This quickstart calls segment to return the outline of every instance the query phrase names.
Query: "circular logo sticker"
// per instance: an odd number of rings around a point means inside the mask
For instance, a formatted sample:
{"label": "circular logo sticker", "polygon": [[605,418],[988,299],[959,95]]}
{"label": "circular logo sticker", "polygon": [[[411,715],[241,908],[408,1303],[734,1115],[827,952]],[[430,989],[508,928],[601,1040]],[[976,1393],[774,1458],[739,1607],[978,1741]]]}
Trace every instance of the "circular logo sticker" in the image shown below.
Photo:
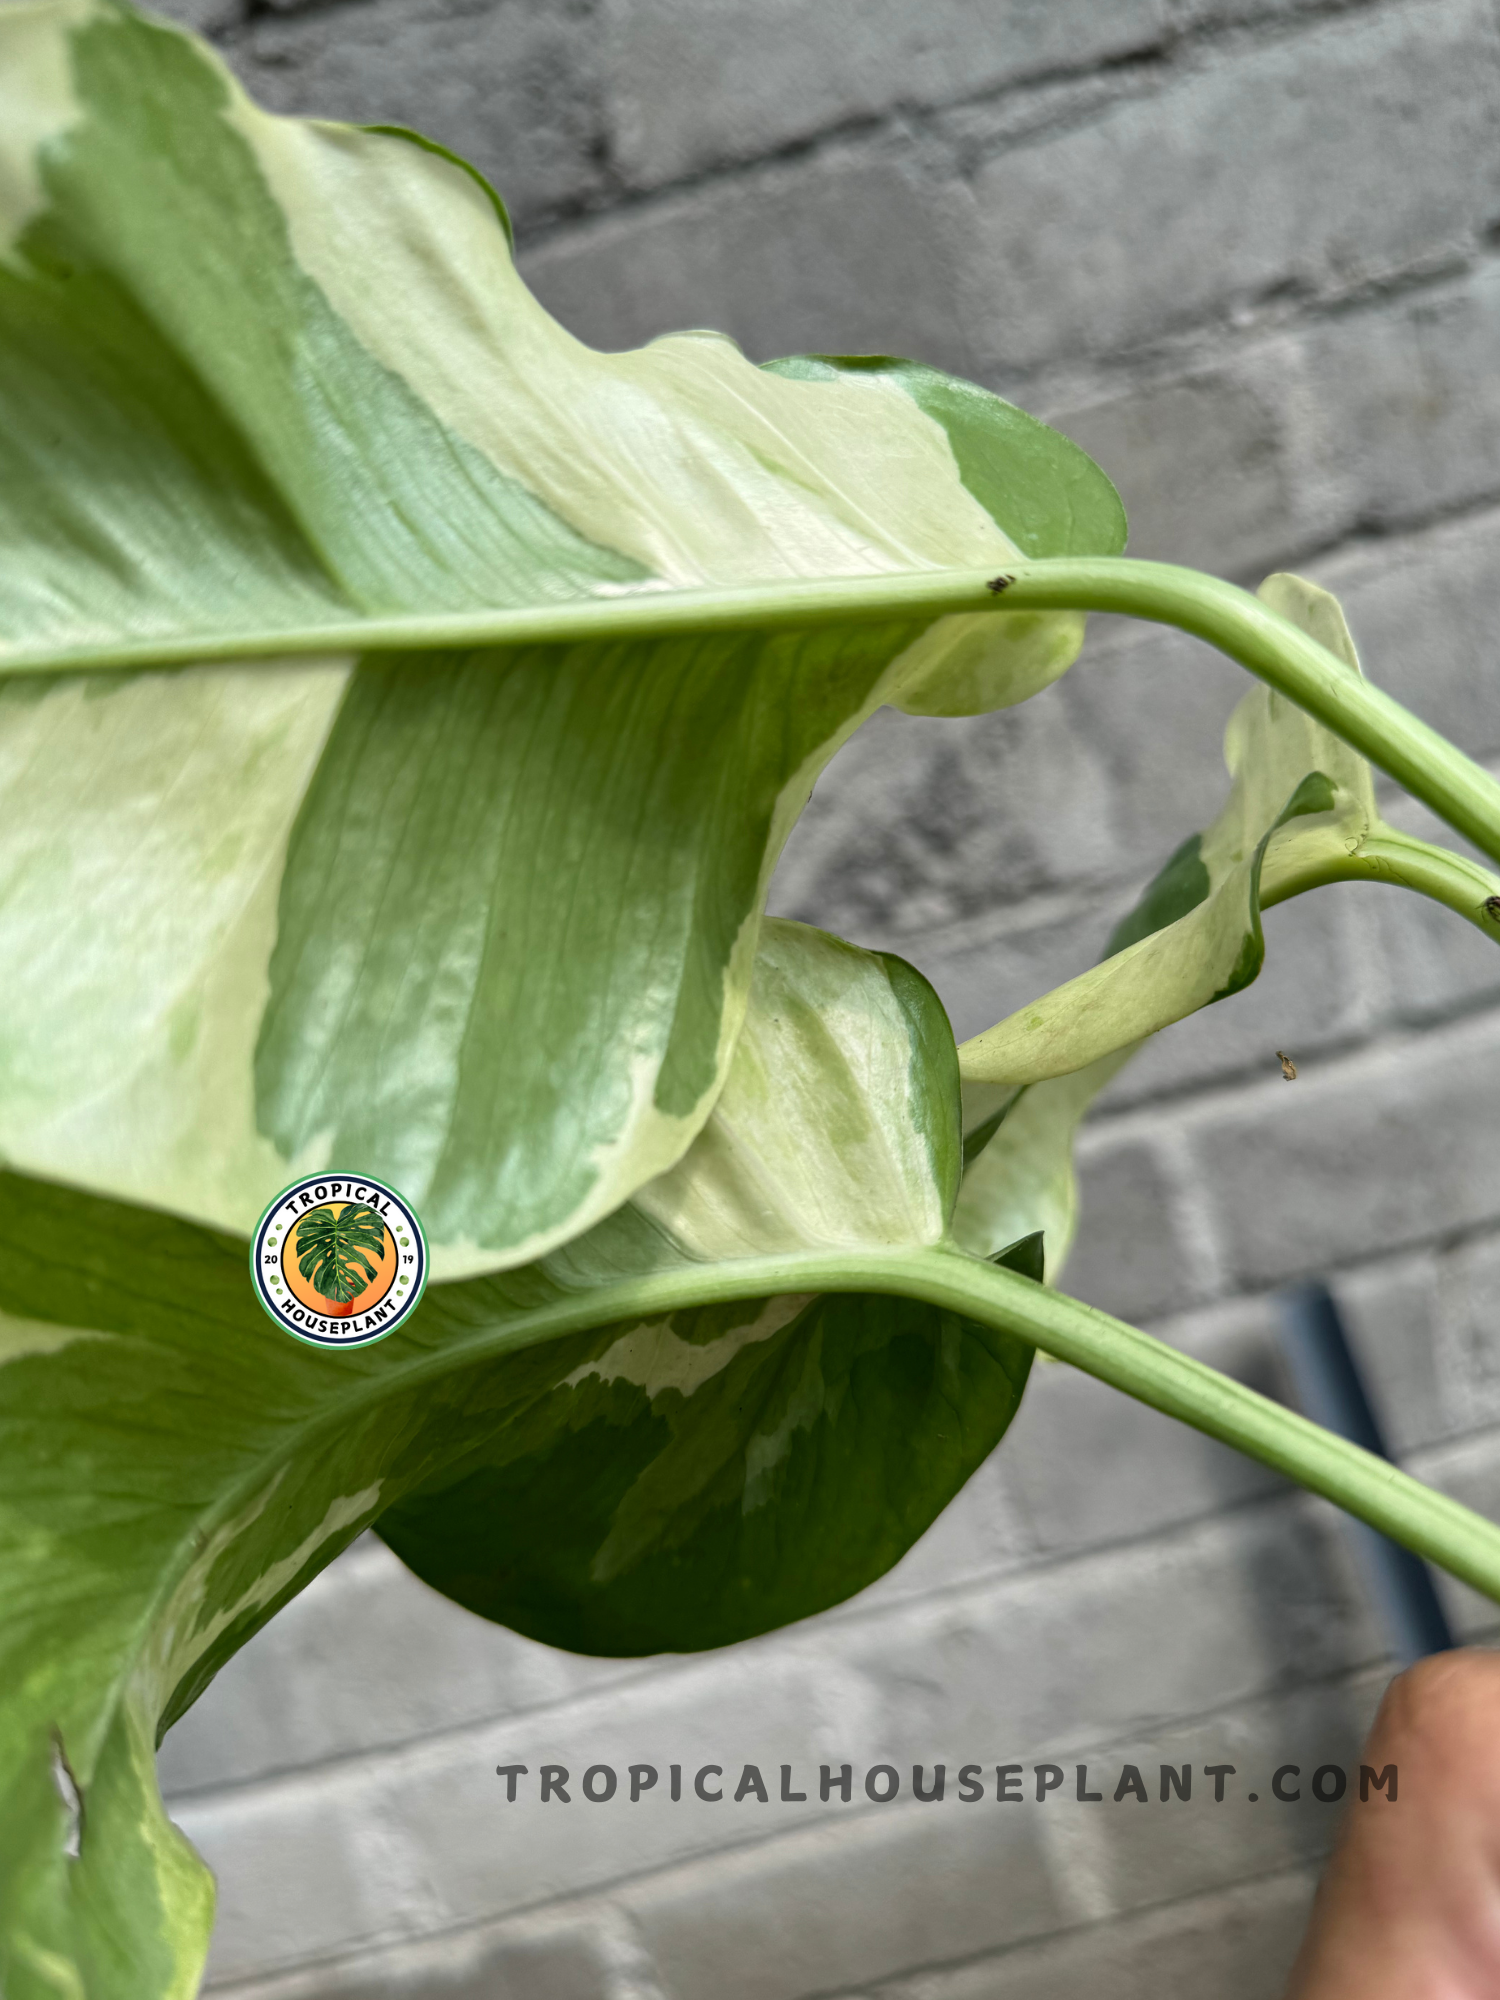
{"label": "circular logo sticker", "polygon": [[303,1178],[282,1191],[264,1212],[251,1242],[251,1280],[262,1305],[281,1328],[299,1340],[324,1347],[357,1347],[387,1337],[411,1314],[423,1293],[428,1271],[427,1244],[415,1211],[395,1190],[370,1178],[327,1173]]}

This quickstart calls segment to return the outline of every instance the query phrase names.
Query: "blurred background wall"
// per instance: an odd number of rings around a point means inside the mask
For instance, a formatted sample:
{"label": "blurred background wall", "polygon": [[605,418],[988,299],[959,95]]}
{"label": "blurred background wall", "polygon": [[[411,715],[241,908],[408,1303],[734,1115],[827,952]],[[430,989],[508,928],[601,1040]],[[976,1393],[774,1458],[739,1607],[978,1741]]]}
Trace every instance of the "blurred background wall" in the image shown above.
{"label": "blurred background wall", "polygon": [[[1390,1667],[1332,1511],[1060,1366],[1045,1367],[1003,1449],[892,1577],[839,1612],[719,1656],[619,1663],[572,1660],[484,1625],[428,1593],[367,1537],[247,1649],[167,1741],[162,1762],[176,1814],[222,1875],[212,1986],[227,2000],[789,2000],[834,1993],[911,2000],[1278,1994],[1336,1810],[1266,1796],[1273,1763],[1348,1762]],[[1479,757],[1500,754],[1500,32],[1492,0],[344,0],[175,0],[272,108],[418,126],[480,164],[512,205],[523,272],[566,326],[609,348],[689,324],[728,329],[756,359],[802,349],[915,354],[982,381],[1071,432],[1115,477],[1133,517],[1132,550],[1254,581],[1294,565],[1342,593],[1372,676]],[[1352,886],[1273,911],[1259,985],[1169,1033],[1117,1081],[1083,1137],[1083,1235],[1068,1286],[1275,1394],[1274,1289],[1315,1270],[1330,1275],[1403,1461],[1493,1515],[1500,1505],[1500,952],[1413,897]],[[1019,710],[965,723],[878,717],[826,775],[778,875],[775,907],[912,958],[936,981],[964,1035],[1086,965],[1141,884],[1222,799],[1219,736],[1242,677],[1191,642],[1097,620],[1083,660],[1058,687]],[[810,1804],[683,1804],[507,1805],[497,1763],[780,1765],[815,1774]],[[949,1766],[946,1802],[817,1803],[817,1764]],[[1068,1787],[1041,1807],[954,1802],[955,1765],[1046,1759],[1069,1768]],[[1157,1763],[1234,1763],[1230,1797],[1159,1805]],[[1144,1769],[1153,1803],[1074,1803],[1071,1767]],[[1455,1590],[1447,1601],[1464,1632],[1493,1634],[1496,1615]]]}

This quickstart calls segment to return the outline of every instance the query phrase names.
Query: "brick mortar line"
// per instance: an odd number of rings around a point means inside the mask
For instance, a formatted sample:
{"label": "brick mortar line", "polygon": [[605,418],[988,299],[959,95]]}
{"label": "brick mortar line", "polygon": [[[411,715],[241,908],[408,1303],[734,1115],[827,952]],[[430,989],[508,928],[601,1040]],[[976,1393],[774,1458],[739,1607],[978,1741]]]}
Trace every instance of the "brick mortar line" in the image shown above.
{"label": "brick mortar line", "polygon": [[[933,925],[885,923],[880,930],[890,949],[921,952],[946,961],[974,956],[1030,936],[1075,924],[1081,931],[1094,922],[1101,926],[1095,943],[1102,944],[1114,922],[1124,915],[1154,877],[1135,870],[1112,875],[1080,877],[1076,882],[1034,892],[1023,897]],[[1377,800],[1384,808],[1411,798],[1395,781],[1376,771]],[[1070,672],[1084,671],[1110,657],[1102,653],[1094,661],[1084,656]],[[1476,759],[1487,771],[1500,776],[1499,756]],[[1460,846],[1461,837],[1440,826]],[[1448,1014],[1422,1017],[1446,1021]],[[1457,1020],[1468,1003],[1458,1003]],[[1346,542],[1335,545],[1339,550],[1354,546]],[[1091,962],[1080,964],[1079,972],[1088,970]]]}
{"label": "brick mortar line", "polygon": [[919,1980],[947,1977],[972,1969],[1002,1966],[1003,1961],[1088,1936],[1121,1931],[1131,1925],[1143,1925],[1165,1912],[1206,1904],[1275,1882],[1309,1878],[1316,1883],[1324,1864],[1323,1859],[1259,1870],[1213,1888],[1194,1890],[1112,1910],[1103,1917],[1089,1918],[995,1948],[947,1960],[929,1960],[856,1987],[821,1988],[798,1993],[794,2000],[918,2000],[918,1996],[905,1993],[901,1989]]}
{"label": "brick mortar line", "polygon": [[[612,1908],[608,1889],[577,1897],[562,1896],[497,1920],[444,1929],[346,1953],[303,1960],[292,1966],[231,1984],[211,1983],[204,1988],[204,2000],[274,2000],[298,1978],[369,1969],[379,1975],[379,1959],[406,1951],[416,1954],[492,1934],[497,1945],[506,1942],[501,1932],[513,1923],[518,1931],[538,1928],[537,1919],[545,1914],[568,1921],[570,1930],[588,1933],[603,1928]],[[858,1987],[821,1988],[797,1993],[794,2000],[885,2000],[889,1988],[921,1978],[953,1973],[1135,1920],[1143,1921],[1165,1910],[1205,1903],[1272,1881],[1319,1873],[1321,1863],[1310,1862],[1297,1866],[1261,1870],[1214,1888],[1186,1892],[1157,1902],[1130,1905],[1103,1918],[1087,1919],[989,1950],[901,1968]],[[647,1874],[619,1879],[614,1889],[652,1878]],[[711,1850],[694,1859],[709,1865],[725,1850]]]}
{"label": "brick mortar line", "polygon": [[[1255,1515],[1295,1508],[1309,1499],[1303,1490],[1289,1484],[1284,1488],[1211,1507],[1184,1518],[1064,1551],[1032,1550],[1017,1560],[879,1605],[860,1607],[857,1597],[828,1611],[835,1630],[844,1633],[910,1616],[915,1607],[954,1605],[966,1597],[985,1599],[1001,1588],[1028,1582],[1043,1574],[1062,1574],[1089,1562],[1185,1541],[1217,1524],[1252,1521]],[[322,1757],[314,1763],[278,1766],[238,1779],[175,1790],[168,1795],[170,1805],[195,1805],[292,1784],[310,1776],[388,1759],[481,1732],[529,1726],[574,1709],[610,1701],[623,1692],[702,1670],[697,1660],[652,1665],[600,1687],[577,1691],[503,1714],[476,1717],[417,1732],[393,1742],[362,1746]],[[1500,1446],[1500,1418],[1415,1448],[1398,1459],[1403,1467],[1428,1479],[1488,1442]],[[1186,1337],[1180,1316],[1154,1323],[1159,1335],[1195,1354],[1203,1343]],[[1228,1312],[1235,1303],[1275,1296],[1269,1292],[1238,1294],[1205,1310]],[[1467,1232],[1470,1239],[1500,1234],[1499,1230]],[[1386,1260],[1368,1259],[1342,1269],[1357,1269]],[[777,1634],[764,1637],[774,1645]]]}
{"label": "brick mortar line", "polygon": [[[1124,1121],[1142,1118],[1154,1109],[1170,1110],[1171,1118],[1162,1120],[1169,1138],[1174,1138],[1186,1111],[1201,1099],[1247,1093],[1268,1081],[1265,1057],[1232,1063],[1211,1076],[1158,1084],[1146,1094],[1119,1102],[1104,1102],[1090,1110],[1079,1137],[1079,1159],[1085,1158],[1091,1138],[1097,1136],[1104,1150],[1103,1135]],[[1458,998],[1416,1016],[1409,1011],[1388,1016],[1367,1029],[1352,1029],[1318,1044],[1315,1059],[1319,1067],[1299,1080],[1322,1084],[1326,1075],[1324,1064],[1346,1065],[1394,1040],[1418,1045],[1464,1027],[1483,1015],[1500,1012],[1500,1003],[1492,993]],[[1157,1033],[1169,1035],[1175,1023]]]}
{"label": "brick mortar line", "polygon": [[[341,14],[358,15],[374,4],[374,0],[301,0],[289,7],[278,7],[273,0],[234,0],[234,14],[216,33],[215,38],[250,28],[259,22],[294,23],[304,20],[324,19]],[[441,18],[448,19],[474,18],[495,11],[505,0],[450,0]],[[599,0],[593,0],[592,12],[598,13]]]}
{"label": "brick mortar line", "polygon": [[[881,927],[882,948],[917,953],[950,962],[1075,924],[1081,929],[1097,921],[1101,928],[1094,944],[1102,943],[1114,921],[1125,915],[1153,877],[1135,872],[1097,880],[1075,890],[1041,891],[1015,903],[976,913],[973,919],[953,919],[931,929],[888,924]],[[1451,1007],[1439,1002],[1418,1021],[1395,1020],[1392,1024],[1423,1032],[1463,1019],[1476,1008],[1495,1005],[1494,1000],[1455,998]],[[1323,1045],[1328,1048],[1351,1049],[1361,1047],[1385,1029],[1384,1024]],[[1176,1089],[1168,1085],[1153,1093],[1153,1101],[1178,1101],[1202,1086],[1189,1082]],[[1485,768],[1500,772],[1500,760],[1487,760]],[[1080,962],[1079,973],[1089,970],[1094,960]],[[1353,885],[1390,888],[1387,883]],[[1176,1022],[1156,1032],[1167,1035]],[[1395,799],[1409,796],[1393,788]]]}
{"label": "brick mortar line", "polygon": [[[1114,923],[1130,906],[1128,900],[1151,878],[1122,873],[1108,878],[1081,879],[1077,884],[1040,890],[1011,902],[976,911],[972,917],[947,919],[935,926],[886,924],[881,929],[895,950],[923,950],[938,958],[966,957],[1037,934],[1075,925],[1079,927],[1084,949],[1101,947]],[[1089,924],[1100,925],[1096,938],[1085,935]]]}
{"label": "brick mortar line", "polygon": [[[1279,1283],[1245,1289],[1210,1301],[1139,1320],[1138,1324],[1156,1337],[1203,1359],[1205,1348],[1246,1334],[1241,1315],[1246,1307],[1257,1309],[1270,1305],[1285,1287]],[[1430,1258],[1444,1257],[1493,1242],[1500,1243],[1500,1222],[1492,1221],[1459,1227],[1431,1240],[1343,1260],[1326,1266],[1326,1275],[1336,1280],[1411,1264]],[[1492,1428],[1487,1421],[1471,1431],[1453,1433],[1454,1438],[1474,1436]]]}
{"label": "brick mortar line", "polygon": [[[581,1894],[565,1894],[486,1919],[307,1959],[228,1985],[212,1984],[205,1988],[205,2000],[258,2000],[297,1979],[348,1969],[357,1972],[371,1962],[405,1953],[418,1955],[471,1940],[505,1945],[507,1931],[535,1931],[543,1919],[585,1934],[601,1928],[620,1907],[615,1899],[623,1892],[675,1873],[715,1867],[723,1859],[737,1860],[837,1825],[871,1825],[880,1807],[857,1808],[842,1818],[829,1817],[800,1828],[788,1828],[698,1852],[614,1878]],[[1193,1891],[1155,1903],[1132,1904],[1100,1919],[1085,1919],[991,1951],[909,1967],[882,1976],[873,1988],[818,1989],[833,2000],[854,2000],[885,1985],[992,1959],[1175,1905],[1232,1893],[1243,1884],[1301,1870],[1284,1868],[1262,1871],[1210,1889]]]}
{"label": "brick mortar line", "polygon": [[[1338,18],[1414,12],[1413,0],[1318,0],[1289,12],[1267,0],[1267,4],[1231,17],[1168,25],[1156,40],[1084,67],[1059,65],[965,99],[912,109],[914,119],[938,121],[955,113],[986,109],[1027,94],[1040,94],[1117,73],[1140,76],[1143,87],[1077,106],[1059,106],[1058,115],[1013,133],[997,133],[991,141],[954,142],[966,155],[961,177],[967,180],[978,167],[1061,132],[1083,128],[1109,114],[1115,105],[1232,64],[1249,55],[1294,42]],[[947,136],[933,132],[942,143]]]}
{"label": "brick mortar line", "polygon": [[[1237,16],[1234,20],[1166,28],[1154,43],[1081,66],[1055,66],[986,91],[928,106],[897,103],[882,113],[850,117],[742,161],[722,163],[645,188],[630,187],[607,149],[604,168],[607,186],[561,205],[534,223],[517,225],[520,254],[689,196],[844,149],[874,149],[918,135],[932,139],[931,121],[1096,78],[1139,71],[1188,73],[1201,51],[1217,47],[1258,48],[1295,40],[1338,17],[1409,13],[1412,0],[1328,0],[1289,16],[1272,10]],[[1085,392],[1106,396],[1121,377],[1180,366],[1185,343],[1189,369],[1203,365],[1205,340],[1220,354],[1251,344],[1258,337],[1450,283],[1481,261],[1478,243],[1468,255],[1445,251],[1436,265],[1425,259],[1349,288],[1307,293],[1290,302],[1288,314],[1258,315],[1251,325],[1235,325],[1229,314],[1215,314],[1184,330],[1069,365],[1095,381]],[[248,38],[261,20],[288,23],[362,12],[372,0],[324,0],[324,4],[283,13],[260,0],[250,0],[250,11],[214,35],[231,53],[254,54]],[[953,165],[952,172],[927,175],[949,186],[965,186],[983,160],[1036,142],[1059,128],[1051,120]],[[1040,390],[1050,377],[1048,363],[1007,374],[1007,384],[1021,393]],[[1118,91],[1065,119],[1068,124],[1091,122],[1130,95]],[[961,141],[938,140],[955,153],[964,151]]]}
{"label": "brick mortar line", "polygon": [[1461,248],[1450,243],[1349,285],[1322,289],[1276,281],[1251,300],[1240,300],[1191,324],[1154,335],[1138,345],[1000,371],[1013,395],[1028,395],[1041,412],[1079,408],[1139,391],[1173,386],[1210,370],[1254,358],[1256,349],[1344,319],[1386,317],[1402,300],[1429,300],[1446,290],[1458,297],[1465,285],[1480,281],[1499,263],[1492,223]]}
{"label": "brick mortar line", "polygon": [[[1139,1096],[1129,1096],[1128,1072],[1121,1085],[1122,1101],[1107,1101],[1091,1109],[1079,1139],[1079,1159],[1086,1158],[1096,1137],[1101,1151],[1128,1121],[1140,1121],[1154,1111],[1170,1112],[1153,1134],[1143,1135],[1133,1127],[1125,1132],[1125,1142],[1143,1136],[1168,1143],[1177,1138],[1185,1109],[1205,1100],[1248,1092],[1267,1082],[1264,1059],[1231,1060],[1211,1075],[1156,1083]],[[1368,1026],[1353,1028],[1318,1043],[1317,1063],[1346,1064],[1387,1043],[1422,1044],[1500,1010],[1494,994],[1457,994],[1428,1006],[1395,1008]],[[1091,901],[1038,897],[1016,906],[1013,920],[1007,910],[999,921],[952,932],[974,954],[1077,920],[1081,927],[1100,919],[1102,934],[1107,934],[1109,913],[1123,915],[1150,878],[1123,877],[1105,885]],[[883,934],[884,948],[939,960],[944,955],[944,935],[893,928]],[[1028,922],[1035,904],[1042,904],[1042,915]],[[1172,1023],[1157,1033],[1164,1036],[1181,1023]],[[1386,883],[1355,886],[1390,888]]]}
{"label": "brick mortar line", "polygon": [[[1164,1095],[1114,1111],[1102,1111],[1082,1129],[1079,1147],[1080,1161],[1115,1144],[1138,1140],[1150,1143],[1161,1126],[1178,1127],[1188,1122],[1197,1126],[1242,1108],[1255,1092],[1269,1100],[1273,1090],[1284,1089],[1284,1081],[1262,1075],[1243,1081],[1216,1079],[1178,1095]],[[1301,1079],[1305,1094],[1330,1095],[1346,1086],[1348,1078],[1362,1068],[1385,1071],[1396,1067],[1402,1055],[1436,1055],[1438,1041],[1458,1046],[1483,1039],[1482,1023],[1492,1035],[1500,1025],[1500,1005],[1492,998],[1480,1001],[1438,1026],[1391,1024],[1380,1027],[1366,1039],[1335,1048],[1329,1066]]]}
{"label": "brick mortar line", "polygon": [[[378,1955],[430,1947],[535,1924],[542,1914],[571,1916],[582,1926],[608,1907],[621,1890],[671,1874],[712,1865],[725,1858],[743,1858],[780,1843],[812,1837],[834,1825],[871,1826],[882,1807],[856,1807],[848,1813],[813,1818],[801,1826],[784,1826],[626,1873],[576,1893],[521,1906],[496,1917],[448,1927],[381,1945],[363,1945],[228,1985],[206,1989],[221,2000],[251,2000],[270,1983],[362,1962]],[[1283,1705],[1301,1696],[1336,1691],[1364,1692],[1360,1683],[1373,1683],[1388,1675],[1385,1663],[1375,1661],[1318,1673],[1292,1685],[1167,1719],[1153,1732],[1092,1737],[1071,1743],[1064,1754],[1094,1757],[1141,1742],[1154,1742],[1172,1730],[1198,1730],[1222,1718]]]}
{"label": "brick mortar line", "polygon": [[[674,1669],[657,1663],[668,1656],[646,1656],[649,1665],[596,1688],[585,1688],[502,1713],[478,1716],[418,1730],[401,1738],[323,1754],[315,1762],[278,1764],[242,1777],[179,1788],[163,1794],[170,1806],[200,1805],[305,1779],[309,1774],[328,1772],[431,1745],[458,1740],[466,1734],[532,1724],[551,1715],[658,1683]],[[496,1627],[513,1637],[510,1628]]]}
{"label": "brick mortar line", "polygon": [[[1500,485],[1470,498],[1435,504],[1419,514],[1394,516],[1387,520],[1368,516],[1358,517],[1353,525],[1325,541],[1302,544],[1288,560],[1297,563],[1323,562],[1341,553],[1372,553],[1381,545],[1400,540],[1415,539],[1424,534],[1478,520],[1487,515],[1500,514]],[[1394,788],[1395,782],[1377,771],[1377,783]],[[1479,757],[1493,771],[1500,759]]]}
{"label": "brick mortar line", "polygon": [[[897,99],[880,112],[853,114],[742,159],[718,162],[644,187],[623,179],[610,134],[606,154],[606,172],[619,192],[616,198],[583,197],[576,208],[560,208],[534,224],[517,227],[517,251],[546,247],[566,232],[697,193],[726,187],[761,172],[814,159],[823,152],[853,146],[872,147],[917,136],[934,140],[958,154],[964,146],[930,129],[933,122],[957,113],[984,109],[1112,75],[1189,74],[1202,53],[1221,45],[1237,52],[1289,42],[1331,20],[1351,15],[1410,12],[1414,0],[1326,0],[1288,16],[1269,2],[1262,12],[1230,22],[1205,22],[1185,27],[1167,24],[1154,40],[1144,40],[1136,49],[1074,65],[1054,63],[991,88],[927,103]],[[955,164],[943,181],[963,184],[989,159],[1072,124],[1092,122],[1135,93],[1121,91],[1095,103],[1077,117],[1050,120],[988,150],[974,150],[971,164]],[[262,18],[293,20],[370,4],[372,0],[323,0],[323,5]]]}
{"label": "brick mortar line", "polygon": [[[1500,1422],[1492,1421],[1426,1444],[1400,1455],[1399,1465],[1430,1485],[1448,1473],[1461,1472],[1488,1446],[1500,1443]],[[1500,1604],[1494,1607],[1494,1622],[1500,1623]]]}
{"label": "brick mortar line", "polygon": [[[909,1617],[914,1609],[961,1610],[966,1599],[982,1604],[1010,1586],[1032,1586],[1041,1576],[1065,1578],[1088,1566],[1113,1567],[1121,1557],[1150,1549],[1170,1552],[1228,1526],[1262,1526],[1278,1512],[1291,1513],[1316,1497],[1287,1482],[1283,1487],[1134,1533],[1061,1552],[1038,1551],[1020,1561],[880,1605],[859,1609],[855,1598],[827,1613],[838,1635],[873,1628]],[[275,1794],[353,1767],[421,1763],[430,1747],[512,1727],[512,1717],[497,1715],[426,1730],[392,1743],[341,1751],[315,1762],[171,1793],[170,1807],[201,1806],[258,1793]],[[609,1702],[618,1690],[609,1688],[565,1698],[551,1711],[561,1720],[567,1710]],[[1214,1708],[1194,1712],[1189,1720],[1209,1718],[1274,1696],[1276,1689],[1269,1687]],[[648,1678],[658,1687],[677,1673],[701,1671],[695,1664],[657,1668]],[[530,1725],[550,1712],[545,1708],[523,1712]],[[1337,1669],[1337,1675],[1365,1671],[1365,1662]],[[1499,1423],[1470,1437],[1493,1434],[1500,1441]],[[1117,1732],[1097,1740],[1106,1744],[1124,1740]],[[588,1727],[587,1716],[577,1726]]]}

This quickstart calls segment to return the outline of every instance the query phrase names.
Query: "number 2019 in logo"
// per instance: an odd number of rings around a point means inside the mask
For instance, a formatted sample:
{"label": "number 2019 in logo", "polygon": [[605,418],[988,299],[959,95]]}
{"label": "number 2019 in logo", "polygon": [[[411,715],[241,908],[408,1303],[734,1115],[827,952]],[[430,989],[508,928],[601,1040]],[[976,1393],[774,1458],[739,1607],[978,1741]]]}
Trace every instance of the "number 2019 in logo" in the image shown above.
{"label": "number 2019 in logo", "polygon": [[263,1214],[252,1241],[250,1266],[257,1297],[273,1320],[296,1339],[322,1347],[363,1346],[388,1336],[408,1318],[420,1300],[428,1275],[428,1246],[415,1210],[394,1189],[369,1177],[330,1172],[302,1178],[281,1192]]}

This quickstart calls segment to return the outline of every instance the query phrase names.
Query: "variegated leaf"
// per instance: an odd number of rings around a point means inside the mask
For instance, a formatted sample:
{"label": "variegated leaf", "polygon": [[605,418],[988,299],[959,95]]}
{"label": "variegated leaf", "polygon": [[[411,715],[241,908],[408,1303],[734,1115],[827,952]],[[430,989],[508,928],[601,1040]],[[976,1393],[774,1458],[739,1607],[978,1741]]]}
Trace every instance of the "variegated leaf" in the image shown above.
{"label": "variegated leaf", "polygon": [[[1233,781],[1225,808],[1210,828],[1179,847],[1110,940],[1109,953],[1099,964],[964,1044],[959,1057],[964,1078],[975,1083],[1025,1085],[1082,1071],[1204,1006],[1244,989],[1258,975],[1264,956],[1261,909],[1307,888],[1346,878],[1385,881],[1438,894],[1495,938],[1500,934],[1485,914],[1485,899],[1500,892],[1500,881],[1476,864],[1385,825],[1377,811],[1369,766],[1348,745],[1268,686],[1256,686],[1238,704],[1226,729],[1225,758]],[[1356,677],[1361,669],[1337,600],[1302,578],[1278,574],[1268,579],[1259,593],[1277,612],[1303,627]]]}
{"label": "variegated leaf", "polygon": [[[615,1653],[713,1645],[805,1615],[856,1591],[903,1555],[993,1446],[1018,1406],[1031,1349],[946,1311],[864,1290],[884,1253],[944,1246],[960,1163],[957,1057],[942,1007],[912,968],[792,923],[767,923],[742,1036],[713,1116],[684,1159],[594,1231],[527,1269],[430,1287],[416,1315],[380,1346],[325,1352],[285,1338],[259,1309],[246,1278],[244,1243],[170,1216],[14,1174],[0,1175],[0,1797],[0,1977],[9,1999],[162,2000],[195,1992],[213,1896],[206,1873],[165,1817],[150,1768],[153,1743],[240,1644],[372,1520],[417,1571],[461,1603],[557,1643]],[[70,1859],[67,1785],[76,1784],[86,1835]],[[807,1272],[834,1273],[847,1290],[817,1294]]]}
{"label": "variegated leaf", "polygon": [[995,1257],[1020,1240],[1039,1234],[1044,1246],[1044,1281],[1056,1285],[1072,1245],[1080,1217],[1073,1157],[1076,1134],[1093,1101],[1136,1051],[1134,1043],[1070,1074],[1003,1091],[1000,1108],[983,1116],[984,1086],[966,1086],[964,1098],[978,1101],[981,1113],[965,1136],[966,1164],[950,1230],[955,1242],[975,1255]]}
{"label": "variegated leaf", "polygon": [[0,954],[16,973],[0,992],[0,1156],[30,1171],[239,1230],[303,1167],[348,1166],[392,1179],[425,1215],[439,1275],[510,1266],[580,1233],[681,1156],[711,1109],[740,1027],[767,876],[820,766],[880,703],[943,711],[1019,700],[1064,669],[1082,631],[1077,617],[795,618],[809,581],[996,570],[1016,553],[1115,552],[1124,529],[1112,488],[1077,449],[986,393],[905,364],[754,367],[724,338],[680,334],[631,354],[595,354],[550,320],[516,277],[502,208],[478,175],[409,135],[269,117],[252,106],[210,49],[114,0],[23,0],[0,11],[0,675]]}

